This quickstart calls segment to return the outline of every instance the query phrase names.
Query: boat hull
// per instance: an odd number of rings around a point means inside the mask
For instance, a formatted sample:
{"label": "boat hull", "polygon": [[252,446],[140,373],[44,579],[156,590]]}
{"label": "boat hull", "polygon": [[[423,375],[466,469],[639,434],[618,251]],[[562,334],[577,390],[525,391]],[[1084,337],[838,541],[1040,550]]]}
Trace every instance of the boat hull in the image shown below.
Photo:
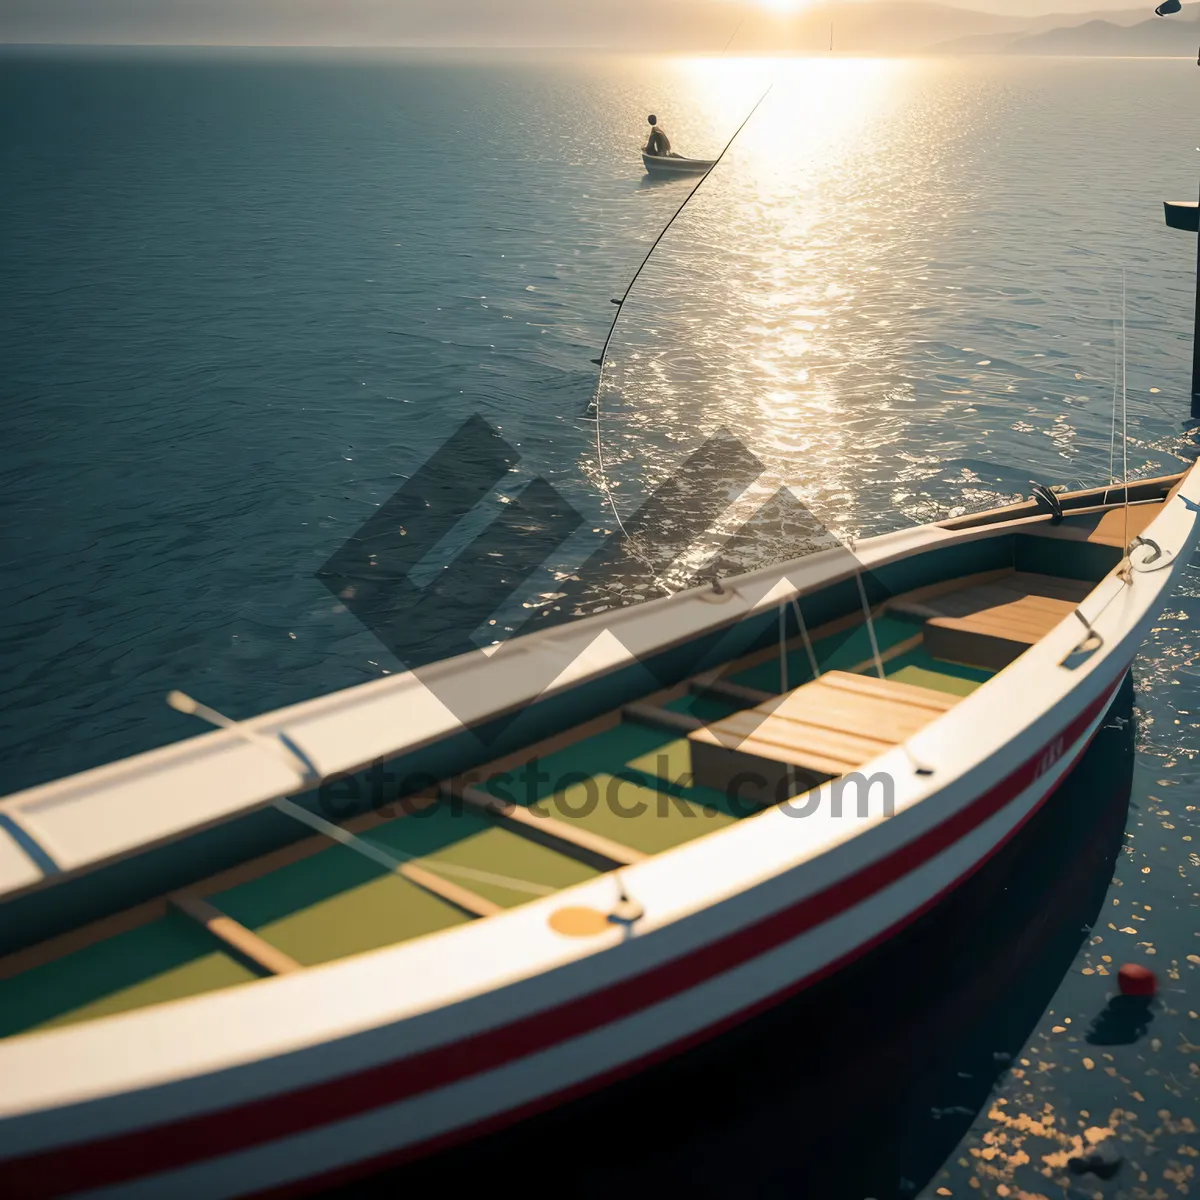
{"label": "boat hull", "polygon": [[[835,973],[931,910],[1014,837],[1068,774],[1096,733],[1126,674],[1126,664],[1067,711],[1049,736],[1022,746],[1020,765],[988,792],[947,797],[957,815],[835,889],[793,903],[799,880],[784,876],[695,918],[683,954],[676,938],[664,939],[631,976],[608,970],[603,954],[559,991],[559,1003],[513,1021],[497,1021],[464,1038],[465,1005],[444,1009],[424,1031],[425,1053],[406,1053],[402,1026],[371,1032],[366,1068],[348,1074],[334,1071],[330,1046],[317,1046],[282,1063],[191,1083],[192,1101],[202,1108],[215,1087],[233,1103],[200,1116],[159,1124],[152,1096],[140,1098],[145,1126],[5,1164],[6,1177],[18,1196],[92,1195],[97,1185],[114,1185],[122,1197],[297,1195],[431,1154],[612,1084],[730,1030]],[[299,1087],[282,1086],[312,1073],[326,1077]],[[533,981],[544,1003],[548,980]],[[69,1125],[79,1114],[63,1111],[59,1119]],[[260,1092],[238,1104],[235,1095]]]}
{"label": "boat hull", "polygon": [[642,158],[647,172],[653,176],[666,177],[705,175],[715,165],[714,161],[692,159],[670,156],[654,156],[643,153]]}
{"label": "boat hull", "polygon": [[[373,1186],[466,1186],[519,1171],[552,1144],[558,1161],[587,1161],[585,1195],[597,1198],[632,1188],[636,1195],[692,1187],[750,1191],[747,1180],[770,1184],[794,1171],[797,1145],[761,1140],[762,1123],[801,1129],[807,1194],[877,1196],[907,1177],[919,1191],[962,1138],[1015,1057],[1024,1049],[1105,904],[1126,825],[1133,774],[1132,678],[1128,676],[1082,761],[1015,838],[932,912],[823,983],[685,1054],[494,1134],[372,1178]],[[597,1130],[620,1131],[614,1152],[599,1163],[591,1156]]]}
{"label": "boat hull", "polygon": [[[862,772],[893,778],[898,801],[892,814],[824,812],[809,826],[782,805],[621,870],[621,884],[644,910],[630,930],[605,922],[583,939],[560,934],[549,918],[571,904],[611,913],[618,881],[607,873],[494,918],[252,984],[0,1042],[0,1174],[11,1196],[223,1197],[297,1194],[439,1151],[622,1080],[736,1027],[845,968],[937,906],[1014,837],[1068,774],[1100,727],[1179,570],[1197,547],[1200,473],[1179,480],[1141,537],[1136,560],[1108,573],[1073,613],[991,680],[902,746],[868,762]],[[900,532],[857,547],[858,559],[898,596],[936,580],[907,576],[906,563],[952,580],[1019,561],[1025,571],[1064,566],[1073,543],[1081,571],[1096,553],[1119,558],[1116,547],[1056,540],[1037,514],[1000,510],[975,520]],[[629,623],[660,619],[687,653],[685,679],[696,670],[689,635],[727,662],[725,635],[764,621],[769,635],[782,595],[845,606],[858,598],[843,559],[817,556],[728,582],[716,599],[684,594],[631,613]],[[587,621],[543,639],[586,636]],[[337,726],[339,748],[362,722]],[[633,669],[621,659],[599,683]]]}

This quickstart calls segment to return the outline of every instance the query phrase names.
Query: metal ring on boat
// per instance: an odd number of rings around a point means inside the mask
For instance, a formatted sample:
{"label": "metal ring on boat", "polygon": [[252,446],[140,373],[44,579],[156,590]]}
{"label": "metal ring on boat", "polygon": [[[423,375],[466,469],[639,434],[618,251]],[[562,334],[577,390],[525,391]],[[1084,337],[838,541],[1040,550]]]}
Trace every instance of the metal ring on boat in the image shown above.
{"label": "metal ring on boat", "polygon": [[1088,658],[1097,651],[1105,644],[1103,636],[1097,631],[1080,610],[1076,607],[1074,614],[1084,626],[1087,632],[1083,640],[1074,647],[1058,665],[1072,668],[1081,661],[1078,657]]}
{"label": "metal ring on boat", "polygon": [[1151,548],[1153,552],[1150,557],[1142,560],[1143,567],[1160,559],[1163,553],[1160,546],[1154,540],[1138,535],[1131,541],[1127,550],[1127,555],[1131,558],[1133,550],[1140,546],[1147,546]]}
{"label": "metal ring on boat", "polygon": [[[1164,552],[1154,540],[1137,535],[1130,543],[1126,556],[1131,570],[1139,572],[1150,572],[1164,569],[1172,565],[1177,558],[1177,554],[1173,554],[1168,558],[1164,558]],[[1152,554],[1139,562],[1135,562],[1132,557],[1133,552],[1140,544],[1152,548]]]}

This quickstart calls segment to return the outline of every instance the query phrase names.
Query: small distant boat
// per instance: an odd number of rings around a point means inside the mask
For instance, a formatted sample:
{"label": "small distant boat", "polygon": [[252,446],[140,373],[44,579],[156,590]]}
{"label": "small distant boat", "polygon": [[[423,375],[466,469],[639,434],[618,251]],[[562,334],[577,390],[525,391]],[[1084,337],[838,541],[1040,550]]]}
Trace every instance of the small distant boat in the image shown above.
{"label": "small distant boat", "polygon": [[687,158],[674,154],[663,156],[651,155],[643,152],[642,157],[647,172],[652,175],[665,176],[673,176],[705,174],[715,165],[715,160],[698,160]]}

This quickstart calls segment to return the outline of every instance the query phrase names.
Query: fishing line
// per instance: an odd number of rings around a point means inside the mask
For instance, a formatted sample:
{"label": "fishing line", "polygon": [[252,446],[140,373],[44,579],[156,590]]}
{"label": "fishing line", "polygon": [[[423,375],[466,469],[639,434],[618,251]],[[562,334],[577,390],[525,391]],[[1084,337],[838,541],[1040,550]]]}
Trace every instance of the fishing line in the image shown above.
{"label": "fishing line", "polygon": [[[624,306],[634,286],[667,233],[705,181],[712,174],[734,142],[772,90],[773,82],[762,95],[736,130],[709,169],[690,192],[659,234],[635,272],[621,298],[612,301],[618,308],[611,324],[599,358],[592,360],[600,368],[594,393],[584,417],[595,421],[597,462],[600,484],[618,527],[632,545],[635,555],[653,569],[652,564],[637,552],[635,541],[624,527],[608,482],[603,455],[600,416],[600,400],[608,351]],[[671,589],[656,577],[655,582],[671,595]]]}
{"label": "fishing line", "polygon": [[1122,269],[1122,300],[1121,319],[1122,323],[1121,354],[1122,427],[1124,503],[1124,545],[1126,557],[1128,557],[1129,537],[1128,533],[1129,513],[1129,494],[1126,374],[1127,351],[1126,284],[1126,272]]}
{"label": "fishing line", "polygon": [[[1115,449],[1117,414],[1117,401],[1119,381],[1119,358],[1120,348],[1116,333],[1116,324],[1114,320],[1113,325],[1113,336],[1114,358],[1110,441],[1110,489],[1115,482]],[[1108,491],[1106,490],[1103,503],[1108,504]]]}

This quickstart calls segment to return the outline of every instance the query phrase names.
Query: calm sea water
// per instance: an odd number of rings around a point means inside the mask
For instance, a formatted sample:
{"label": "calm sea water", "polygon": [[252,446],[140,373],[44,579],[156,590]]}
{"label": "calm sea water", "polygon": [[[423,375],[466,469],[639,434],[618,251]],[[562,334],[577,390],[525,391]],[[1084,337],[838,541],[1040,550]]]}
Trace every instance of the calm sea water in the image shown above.
{"label": "calm sea water", "polygon": [[[4,792],[198,732],[161,699],[175,686],[238,718],[402,668],[315,578],[323,563],[469,415],[482,415],[520,452],[520,463],[489,504],[496,513],[540,474],[586,518],[483,641],[502,636],[525,606],[552,604],[560,577],[708,438],[724,428],[762,460],[764,483],[721,527],[732,533],[770,489],[787,484],[839,535],[878,532],[1027,492],[1029,480],[1090,485],[1109,479],[1116,330],[1126,292],[1129,473],[1172,471],[1195,453],[1184,434],[1194,259],[1188,238],[1164,228],[1160,200],[1196,194],[1196,67],[1183,61],[694,60],[265,53],[7,51],[0,62],[0,451]],[[1150,1150],[1141,1182],[1087,1183],[1072,1195],[1176,1196],[1191,1176],[1197,1096],[1196,899],[1200,674],[1193,665],[1200,590],[1193,570],[1138,659],[1133,805],[1106,911],[996,1103],[985,1105],[936,1186],[956,1195],[1052,1195],[1061,1130],[1102,1126]],[[598,424],[581,420],[616,297],[690,184],[648,182],[636,154],[652,110],[684,154],[714,156],[770,83],[771,95],[671,231],[626,305],[609,353]],[[1152,1036],[1083,1058],[1073,1032],[1100,1011],[1123,960],[1151,962],[1167,989]],[[739,547],[747,563],[788,555],[788,528],[765,521]],[[594,581],[597,604],[648,593],[625,574]],[[462,530],[425,563],[429,579],[473,530]],[[413,631],[423,654],[437,654],[444,630]]]}

